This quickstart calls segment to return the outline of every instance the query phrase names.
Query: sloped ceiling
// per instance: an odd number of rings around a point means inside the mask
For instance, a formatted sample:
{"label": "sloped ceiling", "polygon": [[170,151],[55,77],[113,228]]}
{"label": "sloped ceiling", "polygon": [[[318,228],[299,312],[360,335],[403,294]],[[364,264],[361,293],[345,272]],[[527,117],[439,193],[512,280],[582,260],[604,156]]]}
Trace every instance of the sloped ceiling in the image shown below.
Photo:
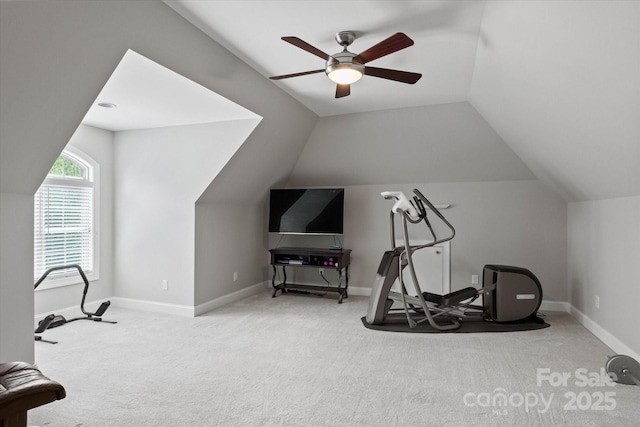
{"label": "sloped ceiling", "polygon": [[589,200],[640,195],[640,1],[530,1],[522,2],[494,1],[486,3],[481,30],[486,42],[479,44],[469,101],[539,178],[554,187],[568,200]]}
{"label": "sloped ceiling", "polygon": [[[183,76],[139,54],[132,50],[128,50],[112,74],[83,119],[83,124],[112,131],[118,131],[189,125],[218,122],[260,118],[257,115]],[[99,104],[112,105],[104,108]]]}
{"label": "sloped ceiling", "polygon": [[360,30],[362,46],[367,47],[397,31],[405,31],[416,41],[416,45],[388,57],[389,62],[374,65],[423,72],[424,78],[414,86],[383,82],[370,82],[381,87],[354,87],[345,104],[336,104],[331,86],[322,75],[307,76],[274,83],[321,116],[461,102],[468,101],[536,176],[555,189],[567,200],[588,200],[640,195],[640,2],[611,0],[577,1],[566,0],[530,1],[325,1],[215,1],[165,0],[171,7],[265,76],[320,68],[315,57],[280,40],[282,35],[296,35],[330,53],[333,33],[344,29]]}

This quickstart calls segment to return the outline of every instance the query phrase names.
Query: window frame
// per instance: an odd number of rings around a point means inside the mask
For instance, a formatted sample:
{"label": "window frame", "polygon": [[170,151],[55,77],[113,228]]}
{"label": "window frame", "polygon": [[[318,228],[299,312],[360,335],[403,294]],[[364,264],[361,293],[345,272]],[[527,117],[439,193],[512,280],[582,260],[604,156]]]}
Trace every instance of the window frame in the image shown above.
{"label": "window frame", "polygon": [[[91,228],[93,244],[92,243],[93,270],[85,272],[88,280],[93,281],[98,280],[100,276],[100,231],[100,175],[99,164],[91,157],[77,148],[68,146],[63,151],[58,157],[64,157],[81,166],[87,171],[85,179],[67,178],[48,174],[38,190],[47,185],[60,185],[84,187],[93,189],[92,223]],[[50,275],[38,286],[37,291],[84,283],[76,269]],[[34,284],[41,276],[36,277],[37,255],[35,248],[37,232],[36,228],[38,212],[36,212],[36,194],[34,198],[34,253],[33,257],[34,263]]]}

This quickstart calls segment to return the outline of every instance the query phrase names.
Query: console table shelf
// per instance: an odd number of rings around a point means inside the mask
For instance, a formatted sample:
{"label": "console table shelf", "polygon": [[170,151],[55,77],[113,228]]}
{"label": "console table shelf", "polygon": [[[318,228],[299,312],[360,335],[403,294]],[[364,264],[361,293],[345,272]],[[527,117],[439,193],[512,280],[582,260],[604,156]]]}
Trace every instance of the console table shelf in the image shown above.
{"label": "console table shelf", "polygon": [[[278,291],[284,293],[288,291],[310,293],[337,293],[339,297],[338,303],[342,303],[343,298],[348,298],[348,270],[350,262],[351,249],[327,249],[315,248],[283,247],[269,250],[271,254],[271,264],[273,269],[272,286],[274,290],[272,297],[275,297]],[[315,285],[287,283],[286,271],[286,267],[303,268],[313,268],[317,269],[321,268],[337,270],[338,275],[338,281],[336,285]],[[278,267],[282,268],[283,278],[282,282],[276,284],[276,279]]]}

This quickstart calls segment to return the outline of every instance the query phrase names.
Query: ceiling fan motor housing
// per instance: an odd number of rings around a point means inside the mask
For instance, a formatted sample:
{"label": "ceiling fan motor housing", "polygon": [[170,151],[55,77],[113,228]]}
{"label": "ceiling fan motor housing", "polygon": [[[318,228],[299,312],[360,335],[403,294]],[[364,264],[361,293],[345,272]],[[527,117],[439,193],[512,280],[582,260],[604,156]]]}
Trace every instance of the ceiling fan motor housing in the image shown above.
{"label": "ceiling fan motor housing", "polygon": [[352,74],[354,79],[351,83],[355,82],[364,75],[365,65],[355,59],[357,55],[346,50],[346,46],[344,51],[331,55],[326,63],[325,73],[333,80],[332,73],[339,73],[343,72]]}

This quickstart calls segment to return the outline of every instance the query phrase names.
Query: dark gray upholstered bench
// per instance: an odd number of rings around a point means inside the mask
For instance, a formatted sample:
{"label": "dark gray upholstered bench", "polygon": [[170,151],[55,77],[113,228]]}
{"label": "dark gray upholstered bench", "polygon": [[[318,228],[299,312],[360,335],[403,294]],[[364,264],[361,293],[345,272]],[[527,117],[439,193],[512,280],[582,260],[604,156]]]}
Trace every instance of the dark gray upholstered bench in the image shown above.
{"label": "dark gray upholstered bench", "polygon": [[9,363],[0,363],[0,427],[27,427],[27,410],[61,399],[65,398],[66,394],[64,387],[56,381],[51,380],[42,374],[39,369],[32,365],[22,362],[13,362]]}

